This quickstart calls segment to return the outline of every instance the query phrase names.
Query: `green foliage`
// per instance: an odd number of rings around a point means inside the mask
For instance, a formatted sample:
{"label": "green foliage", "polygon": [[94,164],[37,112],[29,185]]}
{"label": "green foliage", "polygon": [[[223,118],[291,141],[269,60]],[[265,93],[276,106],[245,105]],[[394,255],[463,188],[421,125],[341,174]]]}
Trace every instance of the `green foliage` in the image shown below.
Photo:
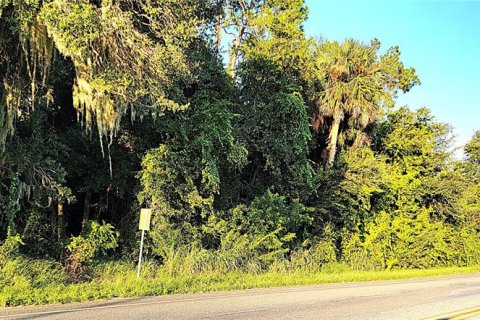
{"label": "green foliage", "polygon": [[[318,132],[328,132],[325,163],[330,167],[334,164],[338,140],[348,140],[342,136],[341,122],[347,122],[347,127],[361,132],[366,127],[380,118],[385,108],[393,105],[393,100],[396,95],[397,90],[408,91],[411,87],[419,82],[413,68],[407,69],[399,59],[400,51],[396,48],[389,49],[386,54],[379,56],[378,52],[380,44],[376,39],[367,45],[351,39],[347,39],[343,43],[335,42],[326,42],[317,46],[314,55],[310,99],[315,105],[313,127]],[[351,142],[354,146],[361,145],[364,139],[361,134],[355,134],[355,139]]]}
{"label": "green foliage", "polygon": [[451,154],[448,150],[450,143],[450,128],[445,124],[436,122],[428,110],[423,108],[413,112],[401,107],[389,115],[384,127],[389,128],[385,130],[385,138],[380,136],[378,140],[380,153],[386,156],[386,160],[391,169],[386,177],[391,189],[390,208],[403,210],[410,213],[417,207],[433,209],[434,215],[441,216],[445,219],[458,220],[458,216],[455,201],[464,184],[462,174],[452,165]]}
{"label": "green foliage", "polygon": [[195,67],[198,77],[198,87],[188,87],[190,107],[185,111],[177,113],[165,113],[161,125],[155,125],[153,130],[156,130],[161,138],[161,143],[148,147],[151,148],[143,158],[140,179],[143,191],[139,194],[139,202],[146,202],[151,204],[155,211],[163,215],[198,223],[200,217],[204,217],[213,210],[215,198],[221,191],[221,185],[226,174],[225,167],[242,168],[247,160],[247,151],[234,137],[232,123],[234,116],[230,109],[232,105],[229,99],[229,94],[233,89],[218,61],[214,60],[210,51],[198,43],[199,49],[193,52],[189,58],[202,61],[202,65]]}
{"label": "green foliage", "polygon": [[297,200],[293,200],[291,203],[287,203],[286,197],[267,191],[265,195],[255,198],[250,205],[240,205],[229,211],[228,218],[229,224],[231,228],[237,228],[242,231],[247,233],[264,235],[278,230],[279,237],[286,237],[290,235],[298,236],[297,242],[308,237],[308,227],[311,222],[309,214],[310,209],[306,207]]}
{"label": "green foliage", "polygon": [[212,219],[204,226],[206,237],[205,241],[211,241],[214,236],[216,248],[209,248],[202,243],[199,232],[186,223],[180,228],[174,228],[170,225],[157,223],[155,230],[152,230],[152,251],[162,259],[163,266],[169,275],[182,274],[195,274],[201,272],[218,272],[222,273],[236,271],[255,273],[263,271],[286,252],[283,243],[291,240],[291,234],[280,238],[278,230],[262,234],[241,232],[236,229],[229,228],[227,221]]}
{"label": "green foliage", "polygon": [[295,272],[316,273],[321,271],[332,272],[335,267],[335,264],[337,260],[336,255],[336,247],[331,241],[322,240],[307,249],[298,249],[292,252],[289,258],[277,261],[270,266],[270,270],[276,272]]}
{"label": "green foliage", "polygon": [[285,204],[285,198],[268,192],[265,196],[254,200],[249,206],[241,205],[231,210],[224,216],[211,215],[206,223],[199,229],[187,223],[173,225],[168,223],[162,215],[154,218],[154,226],[151,233],[152,241],[152,252],[160,257],[163,263],[170,274],[192,274],[196,272],[211,271],[219,272],[242,271],[257,273],[265,270],[288,251],[287,245],[292,244],[297,234],[301,236],[306,236],[306,230],[309,220],[306,208],[300,203],[296,201],[289,205]]}
{"label": "green foliage", "polygon": [[212,214],[200,229],[187,222],[173,224],[169,223],[166,217],[161,215],[155,217],[151,233],[152,241],[151,251],[160,257],[165,267],[170,274],[190,274],[207,271],[214,272],[243,271],[257,273],[265,270],[288,252],[288,245],[293,245],[296,234],[306,237],[306,228],[309,222],[308,212],[307,208],[297,201],[290,204],[285,204],[285,197],[268,192],[265,196],[255,199],[249,206],[241,205],[220,216]]}
{"label": "green foliage", "polygon": [[6,221],[6,225],[11,229],[15,230],[15,220],[17,212],[20,210],[20,200],[23,195],[22,191],[21,184],[18,177],[18,173],[11,173],[10,180],[10,185],[8,186],[2,185],[5,187],[7,196],[5,197],[2,196],[2,216]]}
{"label": "green foliage", "polygon": [[307,108],[288,75],[283,74],[280,69],[267,60],[247,60],[241,67],[239,74],[241,81],[241,103],[237,106],[239,115],[235,123],[235,130],[241,143],[246,147],[249,153],[249,163],[240,174],[242,185],[237,187],[245,191],[244,197],[249,200],[264,193],[268,189],[295,198],[307,197],[312,191],[315,178],[312,163],[308,160],[309,144],[311,137]]}
{"label": "green foliage", "polygon": [[480,184],[471,184],[464,188],[458,200],[458,209],[461,213],[466,224],[476,229],[477,231],[480,230]]}
{"label": "green foliage", "polygon": [[479,164],[480,160],[480,131],[477,131],[472,138],[471,141],[468,142],[465,147],[465,152],[469,160],[477,164]]}
{"label": "green foliage", "polygon": [[[342,232],[342,259],[354,269],[367,270],[401,268],[428,268],[436,266],[465,265],[469,259],[464,249],[477,241],[471,233],[464,231],[472,227],[476,211],[475,202],[475,188],[464,174],[463,168],[451,160],[448,150],[450,133],[448,126],[436,122],[427,109],[420,109],[414,112],[403,107],[390,113],[385,121],[374,129],[375,147],[352,150],[342,155],[343,172],[336,191],[328,194],[333,204],[321,205],[327,210],[337,210],[342,213],[340,225],[345,228]],[[464,236],[465,232],[472,236],[468,238]],[[468,223],[464,224],[466,218]]]}
{"label": "green foliage", "polygon": [[304,4],[304,0],[268,0],[251,22],[255,27],[250,37],[243,48],[247,59],[265,59],[273,62],[282,70],[299,74],[301,71],[301,67],[305,65],[308,59],[309,49],[311,42],[305,35],[302,26],[308,15],[308,9]]}
{"label": "green foliage", "polygon": [[[149,151],[142,161],[141,179],[143,190],[139,201],[150,201],[159,213],[168,216],[182,217],[186,219],[192,219],[206,214],[213,209],[214,196],[220,192],[221,168],[221,161],[231,161],[236,166],[241,166],[245,162],[242,149],[236,146],[232,135],[231,120],[232,115],[226,109],[227,105],[221,101],[198,106],[192,106],[184,116],[179,116],[182,121],[174,120],[168,124],[167,131],[171,138],[164,144]],[[230,148],[235,151],[231,155],[229,152]]]}
{"label": "green foliage", "polygon": [[79,264],[87,264],[91,263],[95,257],[103,257],[107,255],[108,250],[115,249],[117,246],[118,233],[114,231],[113,225],[107,224],[100,224],[94,221],[90,221],[87,232],[84,236],[73,237],[67,247],[69,254],[69,260]]}
{"label": "green foliage", "polygon": [[59,263],[48,260],[41,260],[39,259],[33,260],[22,257],[21,258],[6,260],[0,267],[0,307],[19,305],[44,303],[48,302],[48,298],[43,291],[45,287],[62,286],[66,281],[66,276],[61,265]]}
{"label": "green foliage", "polygon": [[467,160],[469,164],[468,169],[472,171],[472,172],[475,178],[476,176],[477,181],[480,180],[480,131],[477,131],[472,138],[465,146],[465,153]]}
{"label": "green foliage", "polygon": [[[378,39],[367,44],[354,40],[316,42],[306,37],[302,25],[309,13],[303,0],[244,0],[224,1],[172,0],[154,1],[0,0],[0,211],[0,306],[179,292],[390,277],[419,274],[396,270],[479,265],[480,236],[480,133],[476,133],[465,147],[465,160],[452,158],[450,126],[437,122],[428,109],[391,108],[398,91],[406,92],[419,82],[414,69],[403,66],[398,46],[381,53]],[[153,209],[151,232],[146,233],[144,279],[137,280],[132,262],[138,257],[138,210],[145,205]],[[128,262],[103,261],[117,247],[116,255]],[[381,274],[359,270],[388,270]]]}
{"label": "green foliage", "polygon": [[99,133],[112,135],[119,127],[121,118],[128,108],[138,103],[152,105],[159,111],[183,109],[185,106],[170,97],[181,94],[173,85],[176,80],[187,80],[189,76],[189,68],[186,62],[186,48],[191,40],[196,37],[196,17],[189,1],[177,2],[173,13],[168,7],[146,0],[136,3],[126,3],[123,7],[117,1],[102,1],[98,6],[91,3],[80,3],[73,1],[53,1],[44,5],[38,16],[39,21],[45,25],[57,49],[64,55],[71,58],[75,69],[75,81],[73,87],[73,104],[90,128],[95,120]]}
{"label": "green foliage", "polygon": [[0,308],[11,305],[39,303],[40,293],[32,297],[31,293],[35,288],[39,288],[55,284],[60,284],[67,279],[60,264],[52,261],[36,259],[37,260],[28,259],[20,253],[20,245],[26,245],[18,234],[12,235],[8,231],[8,236],[0,245]]}
{"label": "green foliage", "polygon": [[7,237],[0,246],[0,261],[5,262],[6,262],[10,259],[17,257],[20,253],[19,251],[20,245],[24,245],[24,243],[21,238],[18,234],[12,235],[10,229],[9,229],[7,233]]}
{"label": "green foliage", "polygon": [[386,134],[386,139],[379,140],[381,144],[380,149],[394,162],[400,163],[405,167],[417,167],[421,166],[426,170],[437,170],[439,165],[443,165],[448,155],[446,151],[450,144],[450,129],[448,125],[436,122],[428,109],[421,108],[414,112],[405,107],[395,110],[388,115]]}
{"label": "green foliage", "polygon": [[373,208],[374,203],[373,199],[383,196],[389,186],[386,178],[389,169],[385,163],[385,160],[380,156],[374,154],[370,148],[361,148],[360,149],[352,150],[345,154],[345,159],[347,167],[343,175],[343,179],[339,184],[337,189],[333,191],[333,195],[345,209],[343,211],[342,218],[345,225],[350,228],[361,227],[362,229],[365,219],[372,215],[375,208]]}
{"label": "green foliage", "polygon": [[[432,220],[428,211],[424,210],[415,215],[409,214],[399,214],[391,215],[385,212],[380,213],[376,218],[367,224],[365,232],[365,240],[361,242],[358,236],[351,237],[344,245],[345,260],[354,268],[368,269],[417,268],[430,268],[436,266],[459,266],[470,265],[477,257],[472,256],[471,250],[467,255],[464,250],[470,250],[480,239],[477,233],[474,237],[469,228],[455,228],[440,221]],[[362,258],[367,262],[362,265],[358,260]]]}
{"label": "green foliage", "polygon": [[[22,234],[26,226],[32,220],[35,213],[42,212],[44,216],[48,217],[47,209],[51,206],[53,202],[58,200],[72,202],[76,199],[71,190],[66,184],[66,170],[60,163],[66,148],[59,137],[46,120],[49,109],[35,111],[28,117],[18,117],[16,133],[10,140],[4,154],[5,165],[0,170],[1,177],[0,182],[0,190],[2,190],[0,197],[0,230],[4,230],[8,227]],[[51,230],[44,230],[43,236],[47,238]]]}
{"label": "green foliage", "polygon": [[42,9],[41,19],[46,23],[56,39],[56,45],[62,53],[68,56],[76,56],[80,57],[89,55],[89,49],[92,43],[97,40],[100,36],[101,21],[99,16],[95,10],[94,6],[87,3],[78,3],[68,4],[57,1],[53,1],[46,4]]}

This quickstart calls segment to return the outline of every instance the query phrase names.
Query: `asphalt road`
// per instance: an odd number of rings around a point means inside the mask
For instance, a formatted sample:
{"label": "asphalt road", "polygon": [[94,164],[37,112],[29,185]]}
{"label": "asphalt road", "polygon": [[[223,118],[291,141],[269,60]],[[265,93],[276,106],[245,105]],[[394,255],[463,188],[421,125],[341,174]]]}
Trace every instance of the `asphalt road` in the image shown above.
{"label": "asphalt road", "polygon": [[0,319],[49,319],[76,320],[113,319],[117,320],[130,319],[371,319],[423,319],[427,318],[440,319],[480,319],[480,274],[465,275],[414,280],[386,281],[291,287],[224,292],[127,299],[118,299],[106,301],[35,307],[5,308],[0,310]]}

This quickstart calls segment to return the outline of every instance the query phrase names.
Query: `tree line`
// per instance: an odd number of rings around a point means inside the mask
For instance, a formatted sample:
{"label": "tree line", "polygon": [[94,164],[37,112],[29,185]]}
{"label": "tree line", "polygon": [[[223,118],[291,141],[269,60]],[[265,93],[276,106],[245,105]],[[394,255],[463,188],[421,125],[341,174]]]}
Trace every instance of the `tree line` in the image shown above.
{"label": "tree line", "polygon": [[403,65],[399,47],[384,49],[376,38],[367,44],[351,38],[343,41],[317,40],[306,35],[302,26],[309,14],[303,0],[123,0],[0,0],[0,238],[4,248],[21,244],[19,251],[30,259],[46,258],[61,262],[72,280],[86,279],[84,268],[98,259],[132,260],[138,252],[138,215],[141,207],[153,208],[153,226],[147,241],[147,256],[172,273],[211,271],[317,270],[328,264],[340,263],[359,270],[475,265],[480,259],[480,130],[465,147],[463,160],[452,156],[452,128],[447,124],[438,122],[428,109],[394,105],[397,94],[421,84],[414,68]]}

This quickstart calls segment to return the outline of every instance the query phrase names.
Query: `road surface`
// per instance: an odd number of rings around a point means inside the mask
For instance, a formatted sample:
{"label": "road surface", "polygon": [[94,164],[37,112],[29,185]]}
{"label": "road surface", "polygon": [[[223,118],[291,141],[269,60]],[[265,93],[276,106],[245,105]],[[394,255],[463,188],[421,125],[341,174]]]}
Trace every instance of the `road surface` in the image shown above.
{"label": "road surface", "polygon": [[147,319],[281,319],[419,319],[480,319],[480,274],[464,275],[412,280],[385,281],[290,287],[223,292],[126,299],[71,304],[0,309],[0,320],[9,319],[19,320],[24,319],[100,320]]}

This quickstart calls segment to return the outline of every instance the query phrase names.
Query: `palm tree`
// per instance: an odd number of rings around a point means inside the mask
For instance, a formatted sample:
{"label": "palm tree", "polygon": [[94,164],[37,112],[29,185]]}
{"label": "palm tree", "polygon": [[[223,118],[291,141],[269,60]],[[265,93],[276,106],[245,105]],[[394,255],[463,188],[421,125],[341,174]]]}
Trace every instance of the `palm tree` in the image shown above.
{"label": "palm tree", "polygon": [[[397,47],[391,48],[385,55],[378,57],[377,52],[381,44],[376,39],[367,45],[355,40],[348,39],[341,43],[336,41],[323,43],[317,47],[314,58],[314,76],[317,84],[321,89],[315,96],[315,110],[313,126],[316,131],[326,130],[328,134],[324,158],[325,167],[331,167],[335,159],[340,132],[343,125],[352,126],[361,132],[366,126],[379,118],[385,105],[393,103],[393,99],[398,89],[408,91],[414,84],[419,83],[413,68],[405,69],[399,59],[400,52]],[[358,134],[359,141],[366,141],[362,134]]]}

